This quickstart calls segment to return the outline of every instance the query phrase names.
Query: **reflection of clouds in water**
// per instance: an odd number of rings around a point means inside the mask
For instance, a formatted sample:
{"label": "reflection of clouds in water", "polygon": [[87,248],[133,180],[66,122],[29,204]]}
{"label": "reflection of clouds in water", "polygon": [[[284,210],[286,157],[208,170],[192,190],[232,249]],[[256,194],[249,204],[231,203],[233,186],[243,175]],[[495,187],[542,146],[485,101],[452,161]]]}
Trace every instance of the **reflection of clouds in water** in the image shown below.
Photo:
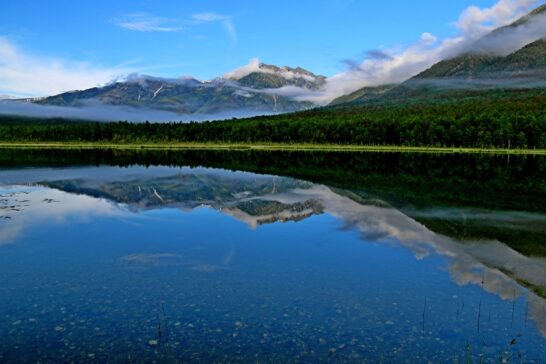
{"label": "reflection of clouds in water", "polygon": [[[423,226],[397,210],[369,205],[362,205],[348,198],[334,193],[329,188],[317,186],[311,189],[303,190],[294,190],[290,193],[265,197],[286,203],[292,203],[305,199],[316,199],[322,204],[327,212],[343,221],[347,225],[359,230],[367,240],[386,242],[396,239],[401,244],[411,249],[419,259],[430,254],[431,241],[443,239]],[[451,256],[451,251],[446,253]]]}
{"label": "reflection of clouds in water", "polygon": [[152,254],[131,254],[120,258],[121,262],[131,265],[140,266],[150,266],[155,267],[177,262],[181,257],[175,254],[169,253],[156,253]]}
{"label": "reflection of clouds in water", "polygon": [[470,259],[465,259],[463,257],[454,261],[450,266],[449,271],[453,280],[460,286],[470,284],[481,285],[486,292],[496,294],[504,300],[514,299],[516,297],[520,295],[519,287],[514,281],[510,280],[498,271],[486,269],[481,265]]}
{"label": "reflection of clouds in water", "polygon": [[[364,238],[375,242],[390,243],[395,240],[413,252],[417,259],[423,259],[432,252],[447,257],[451,263],[449,269],[450,274],[455,283],[459,285],[473,284],[482,286],[485,291],[499,296],[504,300],[513,299],[521,294],[521,287],[515,280],[524,280],[538,286],[546,287],[546,259],[525,256],[497,241],[468,242],[462,243],[446,236],[434,233],[423,225],[395,209],[360,204],[346,197],[334,193],[328,188],[318,186],[308,190],[294,190],[289,193],[266,197],[287,203],[310,198],[320,200],[327,212],[343,221],[347,226],[351,226],[363,233]],[[537,324],[544,336],[546,336],[546,313],[545,300],[529,291],[530,314]],[[535,220],[543,218],[542,215],[519,213],[501,213],[501,219],[524,219],[528,216]],[[482,218],[493,219],[484,212],[480,211]]]}
{"label": "reflection of clouds in water", "polygon": [[92,217],[122,215],[122,209],[108,201],[83,195],[75,195],[56,190],[38,187],[16,187],[0,187],[0,195],[6,196],[12,205],[16,204],[20,207],[19,211],[12,211],[7,213],[11,219],[0,221],[0,245],[12,243],[23,233],[26,228],[32,227],[44,223],[53,223],[58,224],[62,223],[69,217],[76,217],[85,221],[89,221]]}

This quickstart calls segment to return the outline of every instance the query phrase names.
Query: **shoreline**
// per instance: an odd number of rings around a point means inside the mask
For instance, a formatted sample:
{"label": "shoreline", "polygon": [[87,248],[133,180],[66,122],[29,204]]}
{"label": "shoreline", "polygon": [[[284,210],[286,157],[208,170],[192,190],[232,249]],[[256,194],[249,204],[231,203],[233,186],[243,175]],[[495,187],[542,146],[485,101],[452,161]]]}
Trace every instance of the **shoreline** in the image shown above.
{"label": "shoreline", "polygon": [[89,143],[27,142],[22,142],[6,143],[0,142],[0,149],[91,149],[146,150],[245,150],[268,151],[310,151],[333,152],[382,152],[405,153],[429,153],[452,154],[493,154],[516,155],[546,155],[546,149],[518,149],[484,148],[446,147],[421,147],[399,146],[375,146],[353,145],[333,145],[311,144],[253,144],[219,143],[186,143],[170,144],[148,143],[136,144]]}

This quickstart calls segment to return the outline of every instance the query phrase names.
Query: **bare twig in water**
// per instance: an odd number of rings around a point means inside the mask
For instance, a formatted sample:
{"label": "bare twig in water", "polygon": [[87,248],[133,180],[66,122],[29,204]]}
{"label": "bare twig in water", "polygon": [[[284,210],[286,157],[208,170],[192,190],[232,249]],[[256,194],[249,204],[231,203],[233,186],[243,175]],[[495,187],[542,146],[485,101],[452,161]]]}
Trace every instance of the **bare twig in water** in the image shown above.
{"label": "bare twig in water", "polygon": [[511,323],[510,327],[512,328],[514,323],[515,312],[516,298],[516,289],[514,288],[513,292],[512,309]]}
{"label": "bare twig in water", "polygon": [[526,303],[525,314],[525,328],[527,325],[528,320],[529,308],[529,302]]}
{"label": "bare twig in water", "polygon": [[160,344],[162,336],[161,321],[160,316],[158,315],[157,332],[157,337]]}
{"label": "bare twig in water", "polygon": [[485,278],[485,272],[482,276],[481,286],[482,290],[481,291],[478,309],[477,324],[477,328],[478,334],[480,331],[481,311],[482,305],[482,298],[484,290]]}
{"label": "bare twig in water", "polygon": [[477,330],[479,334],[480,331],[480,325],[481,315],[482,299],[480,298],[478,309],[477,326]]}
{"label": "bare twig in water", "polygon": [[425,320],[426,316],[427,302],[427,297],[425,297],[424,305],[422,315],[422,334],[424,337],[425,333]]}

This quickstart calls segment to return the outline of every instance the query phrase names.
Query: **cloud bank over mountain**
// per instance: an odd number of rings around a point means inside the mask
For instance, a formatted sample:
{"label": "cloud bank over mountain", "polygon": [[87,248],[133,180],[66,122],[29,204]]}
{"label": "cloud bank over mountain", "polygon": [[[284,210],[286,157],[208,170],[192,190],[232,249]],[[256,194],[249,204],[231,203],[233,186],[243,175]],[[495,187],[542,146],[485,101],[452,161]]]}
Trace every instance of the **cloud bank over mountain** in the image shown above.
{"label": "cloud bank over mountain", "polygon": [[293,95],[296,99],[310,101],[320,104],[325,104],[339,96],[351,93],[363,87],[397,83],[402,82],[440,61],[471,50],[505,54],[514,51],[539,38],[546,36],[546,13],[541,13],[529,21],[509,31],[499,31],[491,33],[494,29],[509,25],[528,13],[532,7],[541,3],[534,0],[501,0],[489,8],[481,8],[474,6],[465,9],[454,24],[459,30],[458,34],[450,38],[439,40],[432,34],[425,31],[415,43],[405,47],[395,47],[390,49],[372,50],[367,52],[367,57],[361,61],[344,61],[350,65],[346,71],[335,75],[328,78],[325,87],[319,91],[296,90],[293,87],[271,91],[278,94]]}

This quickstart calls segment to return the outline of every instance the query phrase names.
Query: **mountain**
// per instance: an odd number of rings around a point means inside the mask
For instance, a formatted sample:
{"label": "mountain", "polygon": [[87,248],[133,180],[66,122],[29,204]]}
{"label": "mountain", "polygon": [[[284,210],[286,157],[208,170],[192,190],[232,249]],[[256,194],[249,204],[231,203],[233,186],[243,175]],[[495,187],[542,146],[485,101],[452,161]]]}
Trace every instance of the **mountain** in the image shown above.
{"label": "mountain", "polygon": [[[542,87],[546,86],[546,34],[543,26],[533,28],[539,29],[531,31],[531,25],[546,21],[546,5],[543,5],[511,24],[494,30],[475,42],[468,51],[452,58],[441,61],[399,85],[394,87],[381,86],[375,87],[365,87],[351,94],[343,96],[333,101],[330,105],[394,102],[433,99],[446,96],[455,97],[465,96],[465,91],[482,91],[494,89],[512,89]],[[525,46],[512,49],[515,40],[529,42]]]}
{"label": "mountain", "polygon": [[268,89],[279,88],[287,86],[294,86],[312,90],[316,90],[322,87],[326,82],[326,77],[314,74],[302,68],[280,67],[259,63],[255,70],[250,70],[241,74],[228,76],[232,80],[236,81],[240,84],[244,86],[256,89]]}
{"label": "mountain", "polygon": [[134,76],[123,82],[116,82],[103,87],[97,87],[85,90],[72,91],[33,101],[39,104],[48,105],[80,107],[95,104],[149,108],[170,111],[182,114],[219,114],[233,112],[260,113],[274,113],[298,111],[315,107],[313,103],[297,101],[287,97],[277,95],[266,89],[276,89],[286,86],[295,86],[313,90],[322,86],[325,82],[325,77],[316,75],[301,68],[278,67],[261,63],[253,72],[245,74],[241,77],[224,77],[205,82],[190,78],[182,79],[165,79],[146,76]]}
{"label": "mountain", "polygon": [[504,82],[509,81],[514,78],[529,77],[529,81],[536,77],[545,78],[546,60],[546,39],[539,39],[512,53],[506,56],[498,56],[491,54],[469,53],[436,64],[432,67],[416,76],[407,82],[430,79],[456,79],[468,81],[470,83],[475,80],[491,80],[500,85]]}

